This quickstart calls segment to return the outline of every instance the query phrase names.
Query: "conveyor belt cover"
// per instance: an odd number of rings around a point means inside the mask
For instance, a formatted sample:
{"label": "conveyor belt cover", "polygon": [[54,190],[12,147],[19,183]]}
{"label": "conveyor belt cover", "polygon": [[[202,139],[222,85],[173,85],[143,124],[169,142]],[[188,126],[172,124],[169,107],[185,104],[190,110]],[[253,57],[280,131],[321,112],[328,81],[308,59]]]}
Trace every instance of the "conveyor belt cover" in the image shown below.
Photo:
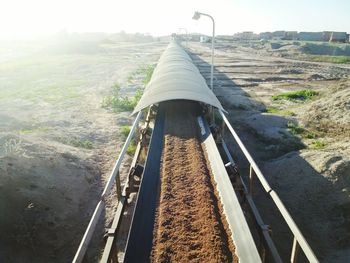
{"label": "conveyor belt cover", "polygon": [[147,86],[142,97],[133,112],[133,114],[153,104],[166,101],[183,99],[196,101],[206,103],[224,111],[225,111],[217,98],[207,85],[205,80],[202,76],[197,68],[193,63],[188,54],[175,42],[171,42],[162,55],[154,71],[150,82]]}

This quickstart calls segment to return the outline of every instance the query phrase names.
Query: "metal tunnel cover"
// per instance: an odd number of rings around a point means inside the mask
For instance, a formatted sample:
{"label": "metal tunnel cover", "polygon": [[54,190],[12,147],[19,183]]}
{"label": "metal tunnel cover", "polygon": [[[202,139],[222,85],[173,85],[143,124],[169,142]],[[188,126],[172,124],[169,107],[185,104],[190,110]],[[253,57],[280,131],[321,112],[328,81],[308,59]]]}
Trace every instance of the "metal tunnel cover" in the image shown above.
{"label": "metal tunnel cover", "polygon": [[174,41],[172,41],[163,53],[154,71],[150,82],[146,87],[142,96],[132,114],[134,114],[151,105],[165,101],[183,99],[196,101],[211,105],[221,110],[225,111],[217,98],[207,85],[205,80],[200,73],[197,67],[193,64],[192,60],[186,52]]}

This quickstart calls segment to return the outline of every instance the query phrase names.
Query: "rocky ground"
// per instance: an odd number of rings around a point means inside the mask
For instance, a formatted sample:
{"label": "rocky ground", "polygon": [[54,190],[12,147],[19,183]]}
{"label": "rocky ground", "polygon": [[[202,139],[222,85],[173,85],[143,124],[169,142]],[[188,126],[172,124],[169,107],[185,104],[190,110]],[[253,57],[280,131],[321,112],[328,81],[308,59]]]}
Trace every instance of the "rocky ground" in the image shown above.
{"label": "rocky ground", "polygon": [[[111,91],[111,86],[117,82],[121,84],[121,90],[126,94],[142,84],[135,74],[140,66],[156,62],[167,43],[155,42],[142,43],[132,42],[121,43],[110,41],[67,41],[61,45],[38,42],[33,42],[8,45],[0,50],[0,215],[0,262],[70,262],[73,257],[104,186],[106,180],[125,138],[121,132],[121,126],[132,124],[131,112],[115,113],[102,107],[102,101]],[[99,253],[97,249],[104,233],[104,226],[109,224],[114,215],[110,212],[115,204],[110,201],[99,225],[97,237],[88,256],[94,263]],[[121,170],[125,177],[126,166]]]}
{"label": "rocky ground", "polygon": [[[288,56],[276,55],[277,51],[273,51],[251,45],[236,43],[232,44],[217,42],[215,54],[215,92],[228,112],[232,124],[261,168],[270,183],[280,196],[318,257],[323,262],[346,262],[350,257],[350,150],[350,78],[350,65],[340,64],[301,61],[299,56],[292,56],[301,50],[283,48],[281,52],[290,54]],[[277,246],[282,252],[284,259],[288,261],[291,245],[291,237],[286,228],[281,225],[280,217],[274,216],[273,209],[265,201],[264,197],[258,194],[256,200],[267,223],[272,225]],[[210,73],[210,44],[189,43],[189,50],[195,63],[209,83]],[[318,95],[306,100],[273,99],[272,96],[291,91],[296,91],[305,89],[316,91]],[[242,173],[247,173],[247,166],[239,152],[234,151]],[[235,144],[231,140],[231,146]]]}

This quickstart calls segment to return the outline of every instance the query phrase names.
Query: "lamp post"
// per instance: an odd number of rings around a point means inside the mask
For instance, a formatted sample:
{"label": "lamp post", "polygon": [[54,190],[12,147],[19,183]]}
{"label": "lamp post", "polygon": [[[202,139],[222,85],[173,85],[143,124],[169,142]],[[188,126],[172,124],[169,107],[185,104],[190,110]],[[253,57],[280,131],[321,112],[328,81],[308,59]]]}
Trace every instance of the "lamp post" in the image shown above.
{"label": "lamp post", "polygon": [[211,70],[210,87],[213,92],[213,83],[214,65],[214,49],[215,31],[215,22],[213,18],[213,17],[208,14],[197,12],[195,12],[192,19],[197,20],[202,16],[206,16],[210,18],[212,21],[213,27],[212,31],[211,52]]}
{"label": "lamp post", "polygon": [[[211,15],[199,12],[196,11],[193,16],[192,19],[197,20],[202,16],[206,16],[210,18],[212,21],[213,29],[212,27],[212,32],[211,51],[211,69],[210,86],[212,92],[214,92],[213,87],[213,83],[214,65],[214,49],[215,31],[215,23],[214,19]],[[215,120],[214,110],[212,105],[210,108],[211,123],[214,124]]]}

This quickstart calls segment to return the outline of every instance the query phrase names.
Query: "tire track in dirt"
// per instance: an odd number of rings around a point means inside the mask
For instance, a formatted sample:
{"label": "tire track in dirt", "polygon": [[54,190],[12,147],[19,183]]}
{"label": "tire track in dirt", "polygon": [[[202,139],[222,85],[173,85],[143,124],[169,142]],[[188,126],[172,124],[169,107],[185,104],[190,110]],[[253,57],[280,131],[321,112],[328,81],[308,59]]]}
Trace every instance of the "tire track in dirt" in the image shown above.
{"label": "tire track in dirt", "polygon": [[230,262],[237,261],[234,251],[234,246],[229,234],[226,220],[220,211],[220,206],[211,180],[211,173],[207,166],[207,162],[198,136],[199,132],[195,114],[198,110],[198,104],[192,102],[174,101],[168,103],[166,113],[164,147],[162,155],[161,172],[161,185],[159,203],[156,217],[151,262]]}

